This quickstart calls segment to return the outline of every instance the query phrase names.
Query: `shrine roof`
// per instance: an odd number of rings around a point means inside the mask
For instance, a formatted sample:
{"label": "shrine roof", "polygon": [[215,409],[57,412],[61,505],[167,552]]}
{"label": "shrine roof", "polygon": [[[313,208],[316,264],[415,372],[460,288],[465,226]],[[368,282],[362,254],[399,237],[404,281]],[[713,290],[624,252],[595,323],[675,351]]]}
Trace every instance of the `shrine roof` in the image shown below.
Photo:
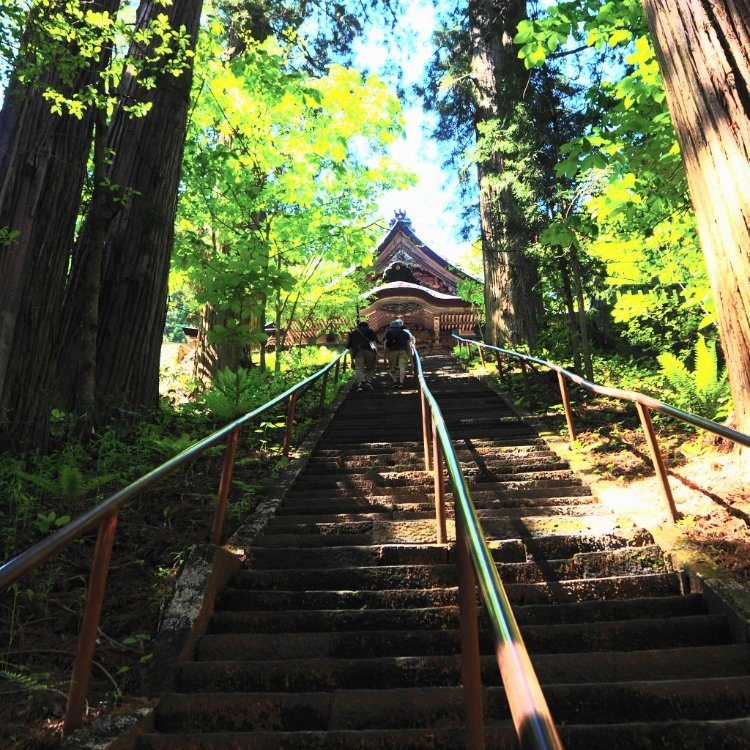
{"label": "shrine roof", "polygon": [[439,292],[428,287],[409,282],[397,281],[388,283],[372,288],[360,296],[362,299],[373,295],[391,292],[396,294],[401,293],[409,294],[420,293],[437,300],[453,302],[463,305],[466,304],[461,298],[455,295]]}
{"label": "shrine roof", "polygon": [[388,234],[378,246],[378,254],[382,253],[393,241],[396,236],[400,233],[404,235],[413,243],[415,247],[436,264],[458,277],[466,279],[473,278],[471,275],[451,263],[434,251],[421,240],[417,236],[412,229],[410,220],[401,212],[397,212],[397,217],[390,228]]}

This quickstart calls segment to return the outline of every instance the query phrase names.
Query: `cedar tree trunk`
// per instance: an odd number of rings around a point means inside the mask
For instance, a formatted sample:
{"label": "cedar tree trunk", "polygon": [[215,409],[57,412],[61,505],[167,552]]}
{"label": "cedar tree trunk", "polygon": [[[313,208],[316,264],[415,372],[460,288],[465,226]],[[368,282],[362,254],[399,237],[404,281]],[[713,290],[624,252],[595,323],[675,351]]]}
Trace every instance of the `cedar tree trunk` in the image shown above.
{"label": "cedar tree trunk", "polygon": [[[152,107],[146,117],[132,118],[121,110],[115,113],[110,129],[109,147],[114,155],[108,178],[130,197],[108,228],[103,260],[97,344],[97,386],[99,402],[104,408],[153,409],[158,405],[159,360],[165,322],[169,264],[172,248],[178,186],[186,131],[192,79],[192,61],[190,57],[189,68],[176,77],[170,74],[159,75],[155,89],[146,92],[139,88],[133,94],[138,100],[152,102]],[[75,254],[65,300],[64,321],[67,342],[60,358],[59,378],[64,392],[70,399],[78,374],[80,354],[71,343],[77,340],[83,319],[83,300],[79,291],[91,253],[91,230],[84,226]],[[203,0],[181,0],[166,8],[149,0],[142,0],[138,16],[141,23],[159,13],[166,13],[173,28],[183,27],[191,40],[190,49],[195,48]]]}
{"label": "cedar tree trunk", "polygon": [[[14,76],[7,90],[0,118],[0,227],[18,234],[8,246],[0,246],[0,449],[24,450],[35,447],[44,447],[52,398],[52,376],[64,287],[91,141],[93,116],[91,111],[81,118],[50,113],[50,105],[35,86],[21,84]],[[72,85],[63,86],[56,70],[49,70],[40,80],[66,95],[95,82],[98,71],[95,67],[81,69]],[[120,0],[104,0],[95,4],[97,10],[115,13]],[[30,18],[27,40],[35,34],[33,13]],[[24,64],[25,45],[20,52],[17,68]]]}
{"label": "cedar tree trunk", "polygon": [[692,204],[716,302],[722,345],[725,353],[738,430],[750,433],[750,4],[746,0],[645,0],[644,6],[654,40],[672,118],[682,152]]}
{"label": "cedar tree trunk", "polygon": [[[479,155],[478,162],[479,196],[485,285],[486,337],[491,344],[534,344],[537,332],[535,289],[536,273],[533,265],[523,252],[529,241],[529,228],[512,190],[500,184],[505,170],[503,155],[495,150],[490,154]],[[471,67],[475,94],[474,115],[477,138],[481,140],[480,127],[493,121],[508,122],[517,103],[521,101],[526,74],[512,41],[518,22],[525,17],[526,3],[521,0],[506,0],[500,3],[489,0],[470,0],[468,5],[471,47]]]}

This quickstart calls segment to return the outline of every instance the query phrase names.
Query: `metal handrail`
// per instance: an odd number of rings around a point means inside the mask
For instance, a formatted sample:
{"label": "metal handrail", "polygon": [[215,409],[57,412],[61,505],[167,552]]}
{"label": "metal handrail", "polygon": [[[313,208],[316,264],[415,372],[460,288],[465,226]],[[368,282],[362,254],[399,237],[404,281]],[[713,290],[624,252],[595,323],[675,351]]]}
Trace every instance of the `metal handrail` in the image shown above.
{"label": "metal handrail", "polygon": [[[468,748],[479,750],[485,746],[479,687],[478,648],[474,589],[461,591],[461,582],[478,581],[487,614],[495,637],[496,656],[517,734],[523,747],[544,750],[562,749],[562,745],[523,641],[522,636],[484,534],[440,409],[426,382],[419,353],[414,349],[414,357],[422,402],[429,407],[433,429],[433,454],[436,458],[433,467],[437,484],[442,467],[438,457],[442,454],[453,487],[459,564],[459,600],[472,608],[471,623],[474,666],[464,667],[464,684],[467,691],[467,727],[469,734]],[[460,570],[465,543],[475,576],[467,579],[466,572]],[[462,646],[464,642],[464,611],[461,606]],[[467,670],[475,684],[467,685]],[[436,493],[436,506],[445,499],[438,498]],[[469,725],[473,717],[475,726]],[[441,451],[436,450],[439,441]]]}
{"label": "metal handrail", "polygon": [[668,482],[666,468],[657,443],[650,417],[650,410],[672,417],[723,437],[741,445],[750,446],[750,435],[736,430],[678,408],[639,392],[598,385],[554,363],[528,355],[452,334],[453,338],[461,344],[466,344],[468,352],[470,345],[476,345],[479,350],[488,349],[522,361],[542,365],[558,373],[558,380],[570,438],[573,448],[576,438],[573,417],[564,380],[566,378],[594,393],[622,400],[635,402],[651,453],[656,473],[660,481],[673,522],[679,517]]}
{"label": "metal handrail", "polygon": [[288,455],[297,395],[322,377],[321,405],[324,401],[330,371],[335,367],[335,381],[337,381],[342,360],[349,354],[346,350],[334,357],[329,364],[259,407],[209,435],[102,501],[85,513],[69,522],[52,534],[0,566],[0,592],[4,591],[14,583],[81,536],[99,522],[99,534],[93,557],[86,604],[79,634],[76,661],[74,665],[63,728],[64,735],[81,726],[93,654],[94,643],[103,597],[117,517],[120,507],[159,481],[202,454],[206,449],[226,440],[227,445],[216,510],[210,535],[211,541],[218,544],[222,532],[224,512],[232,474],[239,429],[260,415],[287,399],[289,403],[283,454]]}

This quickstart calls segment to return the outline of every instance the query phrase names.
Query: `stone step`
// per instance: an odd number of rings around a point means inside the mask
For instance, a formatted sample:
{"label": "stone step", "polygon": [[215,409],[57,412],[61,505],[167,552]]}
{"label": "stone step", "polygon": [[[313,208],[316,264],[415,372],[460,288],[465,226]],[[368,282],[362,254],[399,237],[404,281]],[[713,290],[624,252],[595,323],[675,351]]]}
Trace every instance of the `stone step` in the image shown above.
{"label": "stone step", "polygon": [[[302,750],[412,750],[455,750],[466,745],[466,734],[464,728],[423,728],[413,729],[351,731],[263,732],[242,733],[232,732],[164,735],[145,732],[138,739],[138,750]],[[636,748],[677,748],[684,750],[750,750],[750,718],[715,721],[694,721],[683,719],[661,722],[643,722],[581,725],[571,724],[558,727],[565,750],[632,750]],[[517,750],[518,744],[514,730],[508,721],[503,725],[486,727],[486,746],[498,750]]]}
{"label": "stone step", "polygon": [[[415,729],[345,731],[254,732],[250,733],[232,732],[217,732],[194,734],[164,734],[146,733],[138,738],[138,750],[349,750],[355,748],[359,750],[453,750],[466,745],[466,734],[464,728],[423,728]],[[486,732],[487,745],[497,750],[514,750],[518,747],[515,732],[509,721],[504,726],[490,727]]]}
{"label": "stone step", "polygon": [[[347,515],[375,514],[379,515],[392,514],[395,519],[401,514],[403,518],[412,518],[415,513],[419,515],[428,513],[434,516],[434,502],[431,495],[425,493],[408,495],[372,495],[346,499],[340,495],[312,498],[306,503],[302,497],[291,503],[285,503],[278,507],[276,513],[277,517],[288,516],[320,516],[325,517]],[[592,496],[584,493],[562,496],[558,492],[547,497],[497,497],[494,492],[471,493],[479,517],[506,517],[514,515],[504,513],[509,509],[525,508],[529,509],[540,508],[546,509],[551,506],[568,507],[591,507],[591,513],[610,513]],[[447,514],[452,516],[452,493],[446,493],[446,506]]]}
{"label": "stone step", "polygon": [[[379,648],[396,648],[399,655],[445,653],[441,650],[420,651],[398,650],[408,648],[407,644],[399,646],[393,642],[392,634],[407,632],[424,637],[426,642],[433,642],[431,631],[447,632],[458,628],[458,606],[444,606],[406,609],[324,610],[271,611],[267,610],[220,611],[216,613],[212,622],[212,635],[245,633],[277,635],[281,638],[307,633],[359,634],[363,651],[346,654],[389,655]],[[731,634],[726,619],[716,615],[695,615],[682,617],[635,619],[520,626],[527,647],[531,653],[552,653],[586,651],[628,650],[724,644],[729,642]],[[488,653],[493,649],[488,632],[484,637],[483,644]]]}
{"label": "stone step", "polygon": [[[401,588],[423,588],[456,584],[455,565],[445,563],[436,565],[380,565],[354,568],[347,566],[336,568],[295,568],[238,572],[233,582],[235,586],[251,590],[321,590],[371,590]],[[596,578],[591,580],[557,581],[540,584],[517,584],[505,586],[512,603],[537,603],[582,601],[590,599],[630,598],[634,596],[654,596],[682,594],[682,576],[676,573],[661,573],[631,577]]]}
{"label": "stone step", "polygon": [[[666,560],[658,545],[576,553],[573,557],[559,560],[528,561],[520,540],[511,536],[504,540],[490,540],[489,546],[494,560],[498,563],[498,570],[504,584],[541,582],[546,579],[557,581],[566,579],[591,578],[669,572]],[[255,568],[278,569],[309,567],[331,569],[345,567],[369,567],[375,565],[437,565],[455,562],[455,555],[449,545],[433,545],[402,543],[346,546],[268,547],[254,546],[248,551],[247,564]],[[309,539],[304,535],[294,539]]]}
{"label": "stone step", "polygon": [[[349,689],[461,685],[461,654],[442,655],[368,658],[337,658],[258,660],[237,662],[233,660],[186,662],[181,665],[176,682],[177,692],[218,692],[253,691],[289,692]],[[717,678],[743,675],[750,666],[750,651],[747,645],[731,645],[630,652],[543,654],[532,655],[532,662],[541,684],[609,683],[614,682]],[[484,655],[481,660],[482,683],[487,686],[500,685],[500,675],[495,655]]]}
{"label": "stone step", "polygon": [[[232,731],[309,730],[441,727],[462,727],[464,723],[463,690],[459,687],[418,687],[387,690],[336,690],[332,692],[272,693],[241,692],[215,693],[165,693],[155,714],[155,728],[162,731]],[[552,714],[560,724],[679,720],[688,715],[692,720],[744,718],[750,708],[750,677],[734,677],[684,681],[590,683],[579,685],[546,685],[545,692]],[[510,718],[504,692],[501,688],[485,689],[488,715],[504,719]]]}

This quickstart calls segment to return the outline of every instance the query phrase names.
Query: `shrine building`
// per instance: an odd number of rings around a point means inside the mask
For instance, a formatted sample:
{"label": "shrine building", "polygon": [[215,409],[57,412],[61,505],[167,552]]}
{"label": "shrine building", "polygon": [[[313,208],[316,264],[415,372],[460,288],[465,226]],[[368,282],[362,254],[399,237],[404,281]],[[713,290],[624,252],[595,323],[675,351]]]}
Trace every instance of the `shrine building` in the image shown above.
{"label": "shrine building", "polygon": [[390,225],[388,234],[379,246],[369,277],[374,286],[361,296],[360,318],[367,320],[380,339],[392,320],[400,318],[415,337],[420,352],[425,353],[452,349],[451,333],[474,337],[478,321],[469,303],[457,296],[456,287],[460,281],[471,277],[451,264],[423,243],[412,230],[411,222],[403,211],[397,211]]}

